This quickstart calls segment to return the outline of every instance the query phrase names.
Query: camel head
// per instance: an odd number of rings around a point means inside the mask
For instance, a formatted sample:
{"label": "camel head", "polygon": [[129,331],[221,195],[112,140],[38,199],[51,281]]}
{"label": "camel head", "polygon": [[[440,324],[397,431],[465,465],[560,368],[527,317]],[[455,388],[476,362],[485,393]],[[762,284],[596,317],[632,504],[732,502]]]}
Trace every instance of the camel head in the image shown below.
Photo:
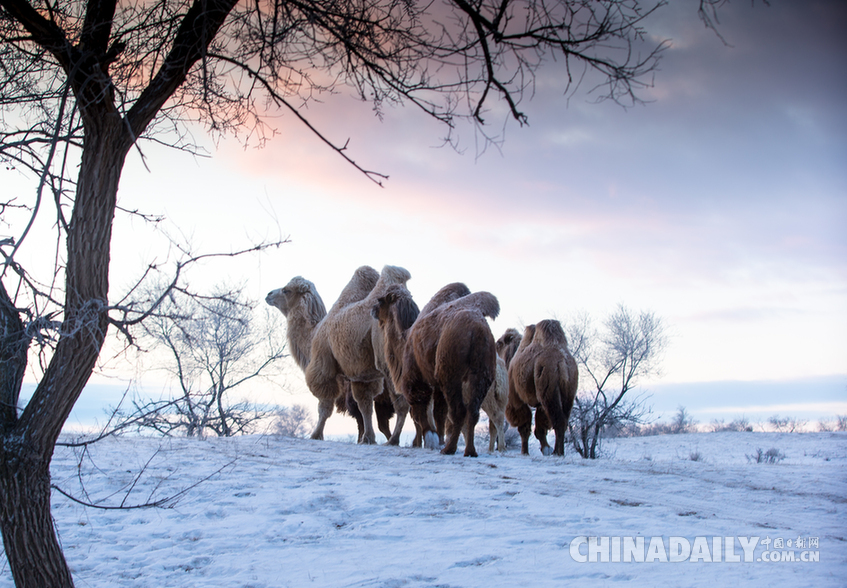
{"label": "camel head", "polygon": [[500,338],[496,342],[497,354],[504,359],[507,357],[511,358],[511,357],[517,349],[522,338],[521,334],[514,328],[508,328]]}
{"label": "camel head", "polygon": [[285,286],[272,291],[266,296],[266,303],[279,309],[287,318],[294,308],[302,304],[306,313],[319,320],[326,315],[325,306],[313,283],[297,275]]}
{"label": "camel head", "polygon": [[419,314],[419,310],[410,293],[405,287],[399,284],[395,284],[388,287],[384,294],[379,297],[371,309],[371,315],[378,321],[381,329],[388,320],[393,320],[401,332],[406,331],[415,321]]}

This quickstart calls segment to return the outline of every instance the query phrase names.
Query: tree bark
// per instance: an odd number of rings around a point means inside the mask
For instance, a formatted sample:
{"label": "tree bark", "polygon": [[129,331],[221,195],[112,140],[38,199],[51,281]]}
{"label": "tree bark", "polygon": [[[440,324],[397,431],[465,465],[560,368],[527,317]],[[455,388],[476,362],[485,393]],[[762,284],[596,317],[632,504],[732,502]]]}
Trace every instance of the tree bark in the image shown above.
{"label": "tree bark", "polygon": [[29,340],[19,314],[7,292],[4,285],[0,281],[0,434],[13,427],[17,419],[17,407],[20,391],[27,362],[27,356]]}
{"label": "tree bark", "polygon": [[131,143],[117,113],[105,117],[87,131],[76,196],[67,239],[66,294],[63,323],[56,349],[47,370],[20,418],[4,429],[0,453],[0,526],[9,563],[17,588],[63,588],[73,586],[72,578],[53,527],[51,513],[50,463],[55,445],[63,425],[91,374],[105,338],[108,325],[108,276],[111,229],[123,161]]}
{"label": "tree bark", "polygon": [[73,588],[72,578],[56,536],[51,514],[50,501],[50,481],[49,464],[20,438],[15,439],[7,435],[2,441],[0,453],[0,522],[6,555],[16,588]]}

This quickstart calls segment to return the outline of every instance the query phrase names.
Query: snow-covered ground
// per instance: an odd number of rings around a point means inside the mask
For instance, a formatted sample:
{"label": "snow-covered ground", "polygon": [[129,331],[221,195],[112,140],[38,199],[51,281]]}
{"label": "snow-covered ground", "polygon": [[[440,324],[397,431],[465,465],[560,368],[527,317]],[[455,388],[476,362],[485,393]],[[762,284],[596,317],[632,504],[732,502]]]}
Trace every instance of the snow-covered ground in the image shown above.
{"label": "snow-covered ground", "polygon": [[[703,433],[607,441],[604,458],[587,462],[572,452],[562,459],[532,455],[482,453],[477,459],[441,455],[428,450],[256,436],[206,440],[131,438],[108,439],[91,447],[87,453],[59,447],[53,465],[53,483],[76,496],[112,505],[141,503],[172,495],[211,475],[208,479],[184,493],[169,509],[103,510],[84,507],[54,492],[54,517],[77,587],[332,587],[613,586],[846,586],[847,578],[847,433]],[[751,463],[758,450],[776,449],[786,457],[775,464]],[[13,585],[5,558],[0,565],[0,587]],[[127,498],[125,490],[143,472]]]}

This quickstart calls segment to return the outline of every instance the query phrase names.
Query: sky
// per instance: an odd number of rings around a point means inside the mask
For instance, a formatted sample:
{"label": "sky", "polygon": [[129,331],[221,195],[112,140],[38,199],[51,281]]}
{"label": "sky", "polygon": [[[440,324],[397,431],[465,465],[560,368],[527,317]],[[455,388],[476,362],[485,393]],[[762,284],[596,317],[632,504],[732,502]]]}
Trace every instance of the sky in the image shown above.
{"label": "sky", "polygon": [[[256,300],[298,274],[314,282],[328,308],[358,266],[402,265],[412,273],[408,286],[421,307],[438,288],[454,280],[497,295],[502,313],[492,324],[494,335],[550,317],[565,319],[582,310],[599,320],[620,304],[662,316],[671,336],[660,375],[641,383],[662,410],[674,410],[682,397],[697,418],[711,419],[709,409],[779,407],[781,411],[812,415],[847,412],[847,111],[847,6],[839,1],[730,3],[720,9],[720,31],[726,43],[698,20],[696,0],[685,0],[664,7],[644,24],[654,41],[671,40],[642,104],[627,108],[597,100],[586,85],[567,95],[561,64],[549,63],[539,70],[534,95],[522,103],[529,125],[505,124],[503,145],[478,153],[471,130],[460,129],[461,151],[442,146],[445,129],[412,108],[388,108],[380,122],[369,105],[340,95],[312,104],[304,114],[334,142],[349,142],[349,155],[364,167],[390,175],[381,189],[350,166],[289,114],[271,118],[278,134],[262,149],[244,148],[234,139],[211,145],[208,160],[145,145],[145,162],[135,153],[128,159],[119,194],[121,206],[167,216],[171,232],[179,232],[199,250],[226,250],[267,238],[287,237],[291,242],[261,257],[206,265],[195,273],[197,283],[240,282]],[[161,259],[162,249],[137,219],[117,218],[111,289],[124,290],[152,258]],[[314,407],[299,372],[292,368],[286,400]]]}

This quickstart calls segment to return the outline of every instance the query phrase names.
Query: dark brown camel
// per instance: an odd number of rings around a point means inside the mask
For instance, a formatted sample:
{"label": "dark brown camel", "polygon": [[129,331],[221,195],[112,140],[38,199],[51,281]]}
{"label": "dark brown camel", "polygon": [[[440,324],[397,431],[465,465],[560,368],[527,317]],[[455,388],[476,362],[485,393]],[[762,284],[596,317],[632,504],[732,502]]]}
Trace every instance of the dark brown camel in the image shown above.
{"label": "dark brown camel", "polygon": [[546,438],[548,430],[552,427],[555,433],[555,444],[552,453],[556,455],[564,455],[565,433],[578,386],[578,371],[576,363],[568,350],[566,337],[559,321],[545,320],[527,328],[509,367],[509,397],[506,413],[507,418],[511,425],[517,428],[521,436],[523,454],[528,454],[528,440],[531,427],[532,414],[530,407],[536,407],[535,434],[539,441],[543,455],[548,455],[552,452]]}
{"label": "dark brown camel", "polygon": [[[469,294],[447,302],[442,301],[453,297],[442,289],[415,320],[411,318],[414,303],[408,290],[403,287],[391,286],[377,301],[372,312],[384,334],[386,357],[398,388],[408,401],[413,419],[422,432],[425,444],[432,448],[435,435],[428,414],[430,401],[440,396],[446,404],[449,421],[458,425],[452,427],[442,454],[455,454],[460,433],[464,432],[466,441],[465,456],[478,456],[474,444],[474,428],[478,422],[480,406],[496,375],[496,347],[485,317],[497,318],[499,307],[496,297],[486,292]],[[455,292],[462,290],[454,284],[447,287]]]}

